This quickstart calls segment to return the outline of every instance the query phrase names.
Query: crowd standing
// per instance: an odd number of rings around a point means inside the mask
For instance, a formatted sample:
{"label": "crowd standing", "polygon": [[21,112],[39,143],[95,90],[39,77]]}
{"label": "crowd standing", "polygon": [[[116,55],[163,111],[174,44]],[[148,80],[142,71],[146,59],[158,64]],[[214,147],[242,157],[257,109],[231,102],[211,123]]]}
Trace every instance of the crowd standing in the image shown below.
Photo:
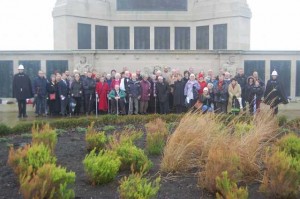
{"label": "crowd standing", "polygon": [[247,105],[250,114],[254,114],[259,111],[262,100],[271,107],[276,115],[278,112],[278,105],[281,103],[288,103],[284,88],[278,78],[278,73],[274,70],[271,75],[273,77],[265,84],[260,78],[258,73],[255,70],[252,75],[248,77],[245,76],[243,69],[239,69],[236,74],[230,74],[229,72],[221,70],[215,75],[213,70],[203,71],[196,72],[192,67],[182,73],[178,70],[164,67],[163,71],[158,70],[154,70],[152,74],[141,74],[140,70],[133,72],[124,67],[123,71],[118,72],[114,70],[107,74],[98,74],[94,71],[88,71],[81,75],[76,69],[71,75],[68,70],[61,74],[57,73],[51,75],[50,79],[47,79],[43,71],[39,71],[35,79],[31,82],[29,78],[24,72],[24,66],[20,65],[18,68],[19,73],[14,76],[13,83],[13,96],[17,99],[19,110],[18,118],[27,117],[26,110],[26,99],[34,97],[35,112],[37,117],[42,116],[55,116],[105,114],[131,115],[161,113],[159,114],[180,113],[195,109],[199,109],[204,113],[210,112],[221,113],[230,113],[237,114],[241,110],[246,111]]}

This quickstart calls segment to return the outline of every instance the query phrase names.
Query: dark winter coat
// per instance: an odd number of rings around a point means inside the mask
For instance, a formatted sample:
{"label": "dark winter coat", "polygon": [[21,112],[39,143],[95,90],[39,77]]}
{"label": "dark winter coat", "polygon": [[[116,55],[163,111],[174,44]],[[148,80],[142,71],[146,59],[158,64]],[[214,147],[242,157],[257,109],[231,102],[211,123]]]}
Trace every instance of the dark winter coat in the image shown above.
{"label": "dark winter coat", "polygon": [[147,79],[146,81],[142,80],[140,83],[141,89],[141,99],[139,100],[144,101],[149,101],[150,99],[151,88],[151,84]]}
{"label": "dark winter coat", "polygon": [[239,74],[235,76],[235,78],[240,86],[241,88],[242,93],[241,97],[244,98],[246,97],[246,91],[247,79],[245,75],[241,75]]}
{"label": "dark winter coat", "polygon": [[87,95],[94,94],[95,92],[96,85],[96,81],[94,79],[87,77],[87,78],[83,80],[83,86],[84,94]]}
{"label": "dark winter coat", "polygon": [[167,101],[168,100],[169,100],[170,87],[168,83],[165,81],[161,83],[159,82],[157,83],[156,88],[157,96],[159,100],[159,102],[161,102],[162,103]]}
{"label": "dark winter coat", "polygon": [[214,97],[215,97],[214,101],[216,102],[223,103],[227,103],[228,99],[228,84],[225,83],[225,81],[223,81],[222,86],[219,88],[218,84],[220,83],[215,84],[217,85],[215,86],[214,87]]}
{"label": "dark winter coat", "polygon": [[33,96],[32,89],[32,85],[29,77],[24,73],[17,73],[19,74],[15,74],[13,80],[13,97],[17,99],[18,100],[22,100],[30,98],[34,97]]}
{"label": "dark winter coat", "polygon": [[59,97],[63,96],[66,97],[68,96],[69,92],[69,88],[66,81],[62,80],[58,82],[58,89]]}
{"label": "dark winter coat", "polygon": [[141,87],[140,82],[136,80],[137,81],[130,80],[128,83],[128,88],[127,92],[129,96],[129,97],[138,98],[141,94]]}
{"label": "dark winter coat", "polygon": [[273,80],[273,79],[269,80],[268,81],[266,87],[265,93],[264,95],[264,99],[265,103],[272,106],[276,106],[281,103],[286,104],[288,103],[287,97],[284,90],[282,85],[278,79]]}
{"label": "dark winter coat", "polygon": [[83,91],[82,83],[79,81],[74,80],[71,85],[71,87],[70,92],[72,97],[82,97]]}
{"label": "dark winter coat", "polygon": [[186,82],[183,80],[179,81],[175,81],[174,86],[174,94],[173,92],[174,98],[174,106],[183,106],[185,105],[185,101],[184,90]]}
{"label": "dark winter coat", "polygon": [[211,96],[211,95],[208,94],[207,96],[203,94],[201,94],[199,98],[199,101],[203,103],[203,105],[205,105],[209,107],[211,107],[212,102],[213,104],[213,100]]}
{"label": "dark winter coat", "polygon": [[36,77],[33,82],[32,91],[33,89],[33,94],[36,95],[43,97],[45,97],[47,94],[47,79],[43,77]]}

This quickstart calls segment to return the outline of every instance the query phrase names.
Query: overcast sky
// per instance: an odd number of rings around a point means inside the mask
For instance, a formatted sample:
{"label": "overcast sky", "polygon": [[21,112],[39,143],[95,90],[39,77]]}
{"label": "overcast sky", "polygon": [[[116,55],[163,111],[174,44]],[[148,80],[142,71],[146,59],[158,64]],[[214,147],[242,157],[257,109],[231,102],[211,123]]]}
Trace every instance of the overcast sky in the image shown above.
{"label": "overcast sky", "polygon": [[[0,50],[53,50],[53,33],[52,10],[56,1],[57,0],[0,0]],[[300,0],[248,0],[248,3],[252,11],[251,30],[251,50],[300,50],[300,11]]]}

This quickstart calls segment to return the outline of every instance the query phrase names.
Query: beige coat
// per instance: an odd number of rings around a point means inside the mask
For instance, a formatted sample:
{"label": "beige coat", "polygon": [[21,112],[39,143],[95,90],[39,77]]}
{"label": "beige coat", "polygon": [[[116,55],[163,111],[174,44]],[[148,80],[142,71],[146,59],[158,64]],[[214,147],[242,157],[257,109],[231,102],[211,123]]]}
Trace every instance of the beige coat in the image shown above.
{"label": "beige coat", "polygon": [[241,97],[241,88],[239,84],[237,82],[234,88],[233,87],[231,83],[230,83],[228,87],[228,93],[229,95],[227,108],[227,112],[230,113],[232,108],[232,104],[233,96],[237,96],[235,97],[239,98]]}

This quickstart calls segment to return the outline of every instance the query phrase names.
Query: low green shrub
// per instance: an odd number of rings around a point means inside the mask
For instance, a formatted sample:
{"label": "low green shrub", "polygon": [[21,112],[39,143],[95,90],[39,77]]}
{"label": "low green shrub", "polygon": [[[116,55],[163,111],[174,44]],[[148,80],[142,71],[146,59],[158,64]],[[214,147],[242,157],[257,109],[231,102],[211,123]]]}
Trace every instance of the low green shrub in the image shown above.
{"label": "low green shrub", "polygon": [[33,125],[32,130],[32,143],[33,145],[38,144],[43,144],[48,147],[53,154],[57,141],[57,135],[55,130],[51,129],[52,128],[48,125],[50,124],[46,124],[40,128],[39,127],[38,125]]}
{"label": "low green shrub", "polygon": [[120,158],[122,163],[122,168],[125,169],[130,169],[131,166],[133,166],[134,170],[141,171],[142,168],[143,170],[147,172],[153,165],[152,163],[145,154],[143,150],[137,147],[131,143],[130,142],[126,142],[117,147],[116,149],[117,155],[121,157]]}
{"label": "low green shrub", "polygon": [[261,186],[260,187],[260,191],[264,192],[271,198],[292,198],[298,196],[299,192],[300,178],[300,161],[294,158],[283,151],[275,151],[270,157],[266,157],[265,164],[265,170]]}
{"label": "low green shrub", "polygon": [[254,129],[254,125],[250,123],[251,124],[243,122],[237,122],[239,123],[235,123],[234,126],[234,134],[239,137],[240,137],[249,133],[250,131],[250,130]]}
{"label": "low green shrub", "polygon": [[83,134],[85,134],[87,132],[87,128],[79,127],[78,127],[74,130],[76,130],[76,132]]}
{"label": "low green shrub", "polygon": [[107,144],[107,138],[105,134],[105,132],[96,132],[94,133],[87,133],[85,138],[87,143],[87,150],[91,150],[95,148],[98,150],[104,149],[105,147],[106,142]]}
{"label": "low green shrub", "polygon": [[4,124],[0,124],[0,136],[9,135],[11,132],[12,131],[11,128]]}
{"label": "low green shrub", "polygon": [[121,145],[127,143],[133,144],[136,141],[142,138],[143,134],[143,132],[141,131],[135,131],[125,130],[121,132],[115,132],[113,135],[109,136],[108,137],[108,145],[107,147],[112,150],[118,149],[117,148]]}
{"label": "low green shrub", "polygon": [[287,116],[283,115],[279,115],[277,116],[278,124],[281,128],[283,126],[287,123],[288,119]]}
{"label": "low green shrub", "polygon": [[63,134],[67,133],[67,130],[63,129],[55,129],[55,131],[57,135],[58,136],[59,136]]}
{"label": "low green shrub", "polygon": [[32,138],[32,133],[25,133],[21,134],[21,137],[24,138]]}
{"label": "low green shrub", "polygon": [[95,148],[98,150],[104,149],[105,145],[107,142],[108,141],[106,136],[105,133],[106,132],[96,132],[96,130],[94,128],[94,122],[92,122],[90,126],[88,126],[87,132],[85,138],[87,145],[87,150],[91,150]]}
{"label": "low green shrub", "polygon": [[218,199],[248,199],[248,195],[249,196],[247,188],[238,188],[236,182],[231,181],[228,177],[228,175],[227,171],[222,172],[222,177],[217,176],[216,179],[216,186],[217,190],[216,197]]}
{"label": "low green shrub", "polygon": [[58,167],[54,164],[44,164],[42,167],[38,168],[36,172],[33,172],[32,168],[29,168],[27,175],[23,175],[20,180],[20,191],[24,199],[40,198],[57,199],[70,199],[76,197],[73,189],[69,188],[70,185],[74,184],[75,180],[75,172],[67,172],[65,168]]}
{"label": "low green shrub", "polygon": [[107,131],[112,131],[116,130],[116,127],[111,125],[106,125],[108,126],[104,126],[102,130],[106,132]]}
{"label": "low green shrub", "polygon": [[296,135],[292,133],[286,135],[279,140],[277,144],[278,144],[280,150],[285,152],[292,157],[295,158],[300,161],[300,138]]}
{"label": "low green shrub", "polygon": [[53,164],[56,162],[56,158],[51,155],[51,152],[49,148],[42,144],[37,144],[39,145],[27,145],[23,148],[20,148],[16,150],[12,147],[10,148],[8,160],[8,164],[12,167],[14,171],[17,175],[22,174],[24,174],[31,165],[33,171],[35,171],[46,163]]}
{"label": "low green shrub", "polygon": [[124,130],[128,131],[132,131],[135,130],[135,126],[132,124],[128,124],[124,126]]}
{"label": "low green shrub", "polygon": [[119,193],[121,199],[146,199],[155,198],[160,188],[160,181],[161,181],[160,177],[158,177],[152,182],[148,179],[144,177],[143,178],[143,173],[133,173],[127,177],[123,177],[120,181]]}
{"label": "low green shrub", "polygon": [[94,149],[87,155],[83,161],[84,167],[84,169],[89,179],[92,183],[94,185],[99,184],[103,184],[113,181],[116,176],[118,172],[121,165],[121,163],[120,159],[116,154],[115,152],[109,151],[100,151],[99,154],[96,154],[96,150]]}

